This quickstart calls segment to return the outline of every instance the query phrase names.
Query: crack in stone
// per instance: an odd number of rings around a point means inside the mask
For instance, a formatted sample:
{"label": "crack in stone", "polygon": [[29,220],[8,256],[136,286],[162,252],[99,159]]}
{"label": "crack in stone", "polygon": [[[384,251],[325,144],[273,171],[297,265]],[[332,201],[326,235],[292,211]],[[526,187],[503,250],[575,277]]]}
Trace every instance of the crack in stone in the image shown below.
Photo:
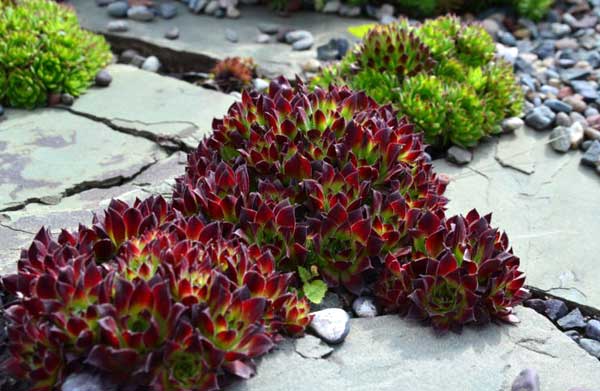
{"label": "crack in stone", "polygon": [[192,122],[186,121],[163,121],[151,123],[135,120],[131,120],[119,118],[106,118],[94,115],[90,113],[78,111],[72,108],[62,107],[55,108],[65,110],[72,114],[80,116],[96,122],[101,123],[116,131],[126,134],[147,139],[157,144],[169,154],[180,151],[189,153],[195,150],[177,138],[165,136],[159,136],[149,131],[137,129],[132,127],[128,127],[115,124],[113,121],[118,121],[132,123],[137,123],[142,125],[149,126],[160,124],[167,124],[184,123],[193,126],[197,129],[199,129],[198,125]]}
{"label": "crack in stone", "polygon": [[[159,162],[158,158],[153,161],[143,166],[131,175],[127,176],[119,175],[114,177],[98,180],[84,181],[66,189],[58,195],[62,198],[72,196],[89,190],[98,189],[106,189],[121,186],[135,180],[140,175]],[[35,197],[27,199],[19,203],[0,210],[0,212],[9,212],[23,209],[30,204],[45,204],[42,200],[48,196],[44,196],[40,197]]]}
{"label": "crack in stone", "polygon": [[547,340],[536,338],[522,338],[515,342],[515,344],[523,348],[533,352],[553,358],[559,358],[556,356],[539,348],[534,347],[537,345],[545,345]]}
{"label": "crack in stone", "polygon": [[0,222],[0,227],[2,227],[10,230],[16,232],[24,233],[26,234],[35,235],[35,233],[30,231],[25,230],[13,227],[7,224],[1,223]]}

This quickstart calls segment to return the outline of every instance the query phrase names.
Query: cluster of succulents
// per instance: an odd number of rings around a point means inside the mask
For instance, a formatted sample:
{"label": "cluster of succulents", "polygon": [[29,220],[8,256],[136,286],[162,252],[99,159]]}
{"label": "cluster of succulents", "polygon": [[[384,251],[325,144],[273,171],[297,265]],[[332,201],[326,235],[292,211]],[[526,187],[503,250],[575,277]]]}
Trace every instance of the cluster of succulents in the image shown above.
{"label": "cluster of succulents", "polygon": [[526,296],[518,258],[513,255],[506,236],[489,227],[490,217],[471,212],[465,217],[445,217],[447,178],[435,174],[424,150],[423,136],[389,105],[380,105],[363,92],[355,92],[344,86],[309,92],[299,79],[293,88],[285,78],[273,79],[267,93],[243,92],[241,101],[233,104],[224,118],[213,121],[213,133],[189,156],[185,174],[177,179],[171,204],[156,196],[130,205],[113,200],[103,215],[95,218],[91,228],[80,226],[76,232],[63,231],[56,240],[42,228],[28,250],[23,250],[17,274],[3,277],[3,288],[18,298],[6,311],[12,356],[4,365],[13,375],[30,380],[33,390],[48,390],[61,384],[67,375],[87,367],[110,375],[115,382],[161,390],[217,390],[229,374],[244,378],[254,375],[253,358],[268,352],[283,335],[301,335],[311,320],[309,301],[319,302],[328,288],[353,294],[374,293],[387,311],[416,314],[439,330],[459,330],[462,325],[494,319],[513,321],[512,308]]}
{"label": "cluster of succulents", "polygon": [[339,63],[326,68],[313,80],[313,84],[324,87],[330,84],[345,84],[354,89],[365,91],[381,104],[390,103],[415,124],[418,131],[424,132],[426,142],[436,147],[445,148],[452,144],[468,147],[475,146],[482,137],[500,132],[500,121],[507,117],[520,114],[522,107],[522,92],[515,78],[510,64],[494,57],[495,47],[493,40],[480,25],[463,25],[457,17],[445,16],[412,26],[405,19],[393,24],[376,26],[367,33],[362,42]]}
{"label": "cluster of succulents", "polygon": [[239,91],[250,87],[255,73],[256,66],[252,58],[230,57],[220,61],[214,67],[211,72],[212,77],[219,89],[225,92]]}
{"label": "cluster of succulents", "polygon": [[74,96],[79,96],[87,89],[100,69],[108,64],[111,58],[111,53],[108,45],[102,37],[81,29],[74,11],[64,6],[48,0],[17,0],[13,2],[0,2],[0,86],[0,103],[8,106],[20,108],[33,108],[46,105],[49,94],[69,93]]}
{"label": "cluster of succulents", "polygon": [[555,0],[468,0],[396,0],[398,7],[405,11],[415,13],[421,16],[428,16],[436,14],[441,14],[449,12],[470,11],[480,11],[491,6],[512,6],[520,15],[534,20],[538,20],[545,16]]}

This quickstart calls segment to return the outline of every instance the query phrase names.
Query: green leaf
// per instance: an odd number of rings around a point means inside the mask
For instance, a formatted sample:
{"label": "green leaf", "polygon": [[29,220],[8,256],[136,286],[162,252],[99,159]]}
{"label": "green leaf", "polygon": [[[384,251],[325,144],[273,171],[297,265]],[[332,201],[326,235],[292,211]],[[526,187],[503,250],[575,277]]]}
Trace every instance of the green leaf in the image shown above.
{"label": "green leaf", "polygon": [[358,38],[361,39],[374,27],[377,25],[373,23],[371,24],[366,24],[348,27],[348,29],[349,33]]}
{"label": "green leaf", "polygon": [[315,280],[309,283],[304,283],[303,288],[304,293],[310,302],[317,304],[321,303],[328,289],[326,283],[321,280]]}
{"label": "green leaf", "polygon": [[306,284],[307,283],[312,279],[312,276],[310,272],[305,268],[300,266],[299,268],[298,266],[298,271],[301,281]]}

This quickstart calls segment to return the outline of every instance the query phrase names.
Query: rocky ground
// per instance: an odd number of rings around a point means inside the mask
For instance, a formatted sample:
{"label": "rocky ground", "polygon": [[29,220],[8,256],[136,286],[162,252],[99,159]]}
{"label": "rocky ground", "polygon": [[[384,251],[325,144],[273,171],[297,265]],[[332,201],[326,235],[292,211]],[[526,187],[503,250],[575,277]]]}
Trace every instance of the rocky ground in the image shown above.
{"label": "rocky ground", "polygon": [[[508,119],[502,126],[507,134],[487,140],[473,151],[452,149],[447,160],[435,160],[436,171],[449,175],[450,213],[466,213],[470,208],[494,212],[494,222],[508,232],[535,296],[517,311],[522,322],[517,326],[495,326],[467,330],[460,336],[435,336],[431,330],[409,320],[379,314],[369,298],[360,298],[352,304],[330,293],[307,337],[284,343],[261,361],[255,379],[230,385],[232,390],[337,389],[393,389],[438,390],[443,383],[450,390],[592,390],[600,388],[600,341],[600,290],[595,278],[600,269],[593,255],[600,253],[600,223],[596,210],[600,192],[596,172],[600,159],[600,126],[598,91],[600,32],[597,21],[600,16],[600,1],[573,0],[560,4],[545,23],[512,20],[498,11],[482,16],[482,23],[498,41],[499,53],[513,62],[526,91],[528,103],[524,117]],[[281,72],[289,76],[318,69],[318,47],[334,40],[351,39],[346,27],[370,21],[303,12],[284,19],[261,7],[246,7],[240,20],[221,20],[187,11],[185,4],[175,3],[177,18],[161,18],[149,23],[127,18],[127,31],[108,32],[109,22],[120,21],[91,1],[72,0],[85,27],[105,33],[118,52],[134,48],[140,57],[133,66],[113,65],[107,70],[112,79],[109,88],[94,88],[73,103],[30,112],[7,109],[0,123],[0,273],[14,272],[20,248],[28,245],[40,225],[48,225],[55,231],[91,222],[92,212],[101,210],[113,196],[129,201],[155,193],[169,194],[173,178],[182,173],[185,154],[210,130],[211,118],[221,116],[236,98],[155,73],[208,72],[218,58],[253,55],[259,66],[259,75],[267,79]],[[293,44],[308,37],[305,33],[291,43],[277,43],[277,33],[296,29],[309,32],[314,42],[307,50],[295,50]],[[71,379],[63,390],[74,391],[81,382],[91,384],[101,380],[88,376]],[[18,390],[14,384],[0,382],[0,390]],[[175,27],[179,39],[164,38]],[[111,390],[112,386],[100,384],[98,389]]]}

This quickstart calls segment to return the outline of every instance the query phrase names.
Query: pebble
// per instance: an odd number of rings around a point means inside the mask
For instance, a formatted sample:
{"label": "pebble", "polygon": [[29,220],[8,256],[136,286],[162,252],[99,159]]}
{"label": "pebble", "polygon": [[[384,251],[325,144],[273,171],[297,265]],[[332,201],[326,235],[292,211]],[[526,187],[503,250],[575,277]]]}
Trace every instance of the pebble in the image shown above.
{"label": "pebble", "polygon": [[525,119],[525,123],[529,126],[537,130],[543,130],[549,128],[555,120],[556,115],[551,109],[546,106],[542,105],[533,109],[532,111],[528,113]]}
{"label": "pebble", "polygon": [[576,122],[567,128],[567,130],[572,149],[577,149],[584,139],[584,127],[580,122]]}
{"label": "pebble", "polygon": [[540,391],[540,381],[538,373],[534,369],[528,368],[523,370],[522,370],[513,382],[511,387],[511,391]]}
{"label": "pebble", "polygon": [[600,341],[600,321],[596,320],[597,319],[593,319],[588,322],[586,326],[585,333],[586,337]]}
{"label": "pebble", "polygon": [[340,16],[354,17],[359,16],[361,13],[361,7],[359,6],[351,6],[346,4],[342,4],[338,12]]}
{"label": "pebble", "polygon": [[118,388],[114,384],[110,384],[109,382],[98,375],[83,372],[81,373],[74,373],[68,376],[64,381],[61,387],[61,391],[114,391]]}
{"label": "pebble", "polygon": [[308,334],[303,337],[296,339],[294,342],[296,352],[305,358],[319,359],[326,356],[332,353],[334,349],[330,346],[326,344],[320,339],[314,336]]}
{"label": "pebble", "polygon": [[70,94],[66,93],[62,93],[60,97],[60,100],[63,105],[70,106],[74,103],[74,97]]}
{"label": "pebble", "polygon": [[112,77],[107,70],[103,69],[98,72],[95,77],[95,82],[96,86],[102,87],[106,87],[110,85],[112,81]]}
{"label": "pebble", "polygon": [[581,336],[578,331],[574,330],[569,330],[564,332],[564,334],[571,338],[573,340],[577,342],[578,341],[581,339]]}
{"label": "pebble", "polygon": [[148,7],[141,5],[137,5],[129,8],[127,13],[128,18],[137,21],[144,22],[148,22],[153,20],[155,16],[154,12],[151,11]]}
{"label": "pebble", "polygon": [[592,107],[588,107],[584,112],[585,117],[592,117],[597,115],[600,114],[600,113],[596,108]]}
{"label": "pebble", "polygon": [[120,54],[118,59],[120,63],[128,64],[132,61],[134,57],[139,55],[139,53],[135,50],[131,49],[127,49]]}
{"label": "pebble", "polygon": [[5,111],[4,107],[1,105],[0,106],[0,117],[2,117],[4,115]]}
{"label": "pebble", "polygon": [[127,14],[129,7],[127,3],[123,1],[117,1],[108,5],[107,10],[108,15],[115,18],[123,18],[127,17]]}
{"label": "pebble", "polygon": [[473,155],[471,151],[457,146],[453,146],[448,149],[446,159],[449,161],[458,165],[463,165],[467,164],[472,161]]}
{"label": "pebble", "polygon": [[296,41],[292,44],[292,50],[297,51],[302,51],[310,49],[313,45],[315,40],[311,37],[307,37]]}
{"label": "pebble", "polygon": [[529,299],[524,302],[524,306],[530,308],[534,309],[537,312],[541,314],[545,314],[546,312],[546,305],[545,300],[539,299]]}
{"label": "pebble", "polygon": [[177,14],[177,7],[174,3],[170,2],[168,3],[161,3],[159,7],[159,13],[162,18],[166,19],[170,19],[174,18]]}
{"label": "pebble", "polygon": [[237,43],[239,39],[237,32],[232,29],[228,28],[225,31],[225,37],[228,41],[233,43]]}
{"label": "pebble", "polygon": [[99,7],[104,7],[108,5],[114,1],[115,0],[96,0],[96,5]]}
{"label": "pebble", "polygon": [[302,70],[305,72],[318,72],[321,68],[321,64],[318,60],[313,58],[308,60],[302,64]]}
{"label": "pebble", "polygon": [[128,21],[120,20],[112,20],[114,21],[109,21],[107,25],[107,31],[110,32],[116,33],[117,32],[125,32],[129,30],[129,26],[127,22]]}
{"label": "pebble", "polygon": [[597,130],[590,127],[585,127],[584,131],[585,137],[591,140],[600,140],[600,131]]}
{"label": "pebble", "polygon": [[578,112],[584,112],[587,107],[586,103],[581,98],[580,96],[576,95],[570,95],[572,96],[568,96],[563,99],[563,103],[565,103],[571,107],[573,111],[574,110]]}
{"label": "pebble", "polygon": [[558,50],[573,49],[577,49],[579,45],[577,40],[573,38],[563,38],[556,41],[555,42],[555,46]]}
{"label": "pebble", "polygon": [[588,353],[597,358],[600,358],[600,342],[596,340],[584,338],[581,338],[579,341],[580,346],[588,352]]}
{"label": "pebble", "polygon": [[555,121],[558,126],[562,126],[567,127],[571,125],[572,123],[572,121],[570,117],[566,113],[560,112],[556,114],[556,121]]}
{"label": "pebble", "polygon": [[280,27],[279,25],[270,23],[261,23],[257,25],[259,32],[270,35],[276,34],[279,31]]}
{"label": "pebble", "polygon": [[271,36],[267,34],[262,33],[257,36],[256,41],[257,43],[266,44],[271,42]]}
{"label": "pebble", "polygon": [[139,55],[135,55],[137,56],[134,56],[130,63],[130,65],[140,68],[141,68],[146,59],[146,57]]}
{"label": "pebble", "polygon": [[586,151],[587,151],[593,142],[593,140],[586,140],[580,145],[580,149],[585,152]]}
{"label": "pebble", "polygon": [[581,95],[585,100],[594,101],[600,99],[600,95],[599,95],[597,90],[590,82],[586,81],[579,80],[575,80],[570,82],[571,86],[573,87],[574,91]]}
{"label": "pebble", "polygon": [[496,49],[497,55],[498,57],[503,59],[511,64],[515,64],[516,61],[519,54],[519,49],[515,47],[511,47],[503,45],[499,43],[496,44]]}
{"label": "pebble", "polygon": [[312,33],[306,30],[294,30],[287,32],[285,35],[285,39],[286,43],[291,44],[300,40],[308,38],[313,38],[313,37]]}
{"label": "pebble", "polygon": [[581,162],[584,166],[585,165],[592,167],[596,167],[600,162],[600,141],[595,140],[586,151],[583,155]]}
{"label": "pebble", "polygon": [[165,32],[165,38],[172,40],[178,39],[180,34],[180,31],[178,27],[174,26]]}
{"label": "pebble", "polygon": [[558,152],[562,152],[563,153],[569,151],[571,147],[570,137],[565,127],[556,127],[550,134],[550,141],[552,148]]}
{"label": "pebble", "polygon": [[240,17],[241,15],[240,11],[234,6],[230,6],[226,8],[226,17],[232,19],[236,19]]}
{"label": "pebble", "polygon": [[513,34],[509,32],[505,31],[500,31],[497,33],[497,37],[500,42],[505,45],[511,46],[515,46],[517,45],[517,41]]}
{"label": "pebble", "polygon": [[377,316],[378,314],[377,308],[374,301],[372,297],[360,296],[354,300],[353,305],[352,303],[352,308],[354,312],[358,317],[365,318],[372,318]]}
{"label": "pebble", "polygon": [[564,302],[560,300],[556,299],[549,299],[545,301],[545,313],[551,320],[555,321],[560,318],[564,316],[568,313],[568,308]]}
{"label": "pebble", "polygon": [[559,112],[570,113],[573,109],[573,107],[569,104],[560,100],[556,99],[547,99],[543,104],[549,107],[555,112]]}
{"label": "pebble", "polygon": [[156,56],[150,56],[146,58],[141,67],[141,69],[151,72],[155,73],[159,71],[161,64],[159,60]]}
{"label": "pebble", "polygon": [[570,26],[566,24],[558,23],[552,23],[551,26],[551,30],[553,33],[557,38],[561,38],[566,35],[570,33],[572,31]]}
{"label": "pebble", "polygon": [[220,10],[218,1],[216,0],[212,0],[207,3],[204,9],[204,13],[208,15],[213,15],[219,10]]}
{"label": "pebble", "polygon": [[319,311],[313,313],[313,318],[309,326],[321,339],[330,344],[338,344],[342,342],[350,332],[350,318],[347,312],[342,309],[332,308]]}
{"label": "pebble", "polygon": [[268,86],[269,88],[269,83],[268,81],[261,78],[256,78],[254,79],[253,80],[253,87],[256,91],[261,92],[267,90]]}
{"label": "pebble", "polygon": [[322,12],[325,13],[338,13],[340,9],[341,5],[341,2],[337,0],[331,0],[333,1],[328,1],[323,7]]}
{"label": "pebble", "polygon": [[568,330],[576,328],[584,328],[586,325],[585,320],[579,308],[577,308],[572,311],[563,317],[557,320],[557,324],[564,330]]}
{"label": "pebble", "polygon": [[523,127],[524,126],[524,122],[521,118],[517,117],[512,117],[506,119],[502,121],[501,126],[502,129],[504,133],[511,133]]}
{"label": "pebble", "polygon": [[188,4],[188,7],[190,11],[197,14],[201,12],[207,5],[207,0],[190,0]]}

